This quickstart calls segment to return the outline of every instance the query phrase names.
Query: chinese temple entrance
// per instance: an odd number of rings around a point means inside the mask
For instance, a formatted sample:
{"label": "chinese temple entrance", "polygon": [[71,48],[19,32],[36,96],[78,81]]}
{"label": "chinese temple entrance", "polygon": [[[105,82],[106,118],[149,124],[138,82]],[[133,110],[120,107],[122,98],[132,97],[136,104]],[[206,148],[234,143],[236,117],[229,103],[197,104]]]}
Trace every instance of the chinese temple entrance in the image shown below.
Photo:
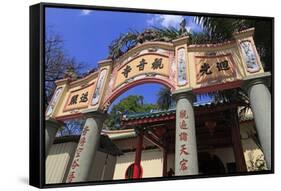
{"label": "chinese temple entrance", "polygon": [[174,174],[173,173],[167,165],[167,157],[168,153],[174,153],[174,173],[177,176],[196,175],[200,174],[200,153],[206,152],[212,155],[214,149],[222,147],[231,147],[231,154],[235,160],[235,164],[226,164],[235,167],[235,171],[245,171],[245,160],[242,152],[237,113],[237,105],[232,103],[226,103],[198,106],[194,105],[194,98],[196,94],[240,88],[246,92],[254,117],[255,126],[265,159],[267,168],[271,170],[271,136],[271,94],[269,90],[271,77],[271,72],[265,72],[256,49],[253,37],[254,33],[254,27],[233,34],[233,40],[216,44],[192,44],[187,34],[166,42],[156,40],[137,43],[135,47],[131,48],[117,59],[108,58],[99,62],[98,70],[94,71],[79,79],[75,79],[68,75],[63,79],[56,81],[56,91],[46,110],[45,123],[45,151],[47,156],[58,129],[62,128],[64,120],[82,118],[86,120],[72,164],[74,168],[69,169],[67,182],[77,182],[88,181],[91,161],[96,154],[102,129],[109,107],[116,98],[127,90],[135,86],[146,83],[158,83],[169,87],[176,102],[175,110],[148,113],[144,116],[131,116],[123,120],[124,127],[133,127],[139,135],[135,160],[134,178],[140,178],[139,168],[141,160],[142,140],[147,139],[163,151],[163,176]]}
{"label": "chinese temple entrance", "polygon": [[[236,112],[234,112],[237,105],[228,103],[220,103],[216,104],[210,104],[199,106],[195,106],[195,116],[196,134],[198,154],[198,158],[199,174],[217,174],[229,172],[241,172],[246,171],[245,161],[240,139],[239,123]],[[128,115],[122,119],[122,128],[135,128],[138,133],[138,143],[136,151],[136,164],[140,165],[142,147],[140,141],[145,138],[162,150],[163,156],[163,176],[168,176],[170,168],[167,167],[168,160],[167,157],[168,154],[175,154],[175,127],[176,111],[174,110]],[[236,163],[227,164],[223,164],[219,156],[213,151],[218,149],[229,148],[233,154]],[[180,148],[180,154],[188,154],[189,150],[184,146]],[[189,137],[182,133],[180,139],[186,140]],[[175,171],[176,163],[171,170]],[[187,168],[189,167],[182,164],[182,168]],[[138,178],[136,175],[134,178]]]}

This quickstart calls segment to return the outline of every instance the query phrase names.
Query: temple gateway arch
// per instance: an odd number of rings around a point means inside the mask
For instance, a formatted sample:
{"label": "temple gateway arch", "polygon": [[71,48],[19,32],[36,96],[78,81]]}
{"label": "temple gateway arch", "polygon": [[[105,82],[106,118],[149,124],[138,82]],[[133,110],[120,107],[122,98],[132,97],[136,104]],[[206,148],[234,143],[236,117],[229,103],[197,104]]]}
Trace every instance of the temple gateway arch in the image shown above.
{"label": "temple gateway arch", "polygon": [[[199,174],[198,154],[196,132],[196,122],[193,102],[195,94],[238,88],[242,88],[248,93],[258,136],[268,169],[271,169],[271,97],[268,87],[270,83],[271,74],[263,69],[253,38],[254,28],[250,28],[233,34],[234,40],[222,43],[197,45],[190,44],[189,36],[183,36],[170,42],[156,41],[147,41],[132,48],[117,59],[100,60],[98,70],[80,79],[73,80],[71,76],[56,81],[56,89],[49,105],[46,110],[45,119],[45,150],[46,158],[55,139],[58,129],[62,127],[65,120],[82,118],[86,121],[84,126],[67,173],[66,182],[75,182],[88,181],[93,159],[99,147],[103,124],[107,116],[107,111],[112,102],[121,94],[135,86],[147,83],[158,83],[170,88],[172,95],[176,101],[175,123],[174,136],[175,141],[174,150],[174,172],[176,176],[187,175],[195,175]],[[133,178],[140,178],[141,171],[141,156],[144,133],[141,128],[136,131],[137,137],[137,142],[133,167]],[[241,147],[239,135],[236,147]],[[243,161],[238,162],[242,168]]]}

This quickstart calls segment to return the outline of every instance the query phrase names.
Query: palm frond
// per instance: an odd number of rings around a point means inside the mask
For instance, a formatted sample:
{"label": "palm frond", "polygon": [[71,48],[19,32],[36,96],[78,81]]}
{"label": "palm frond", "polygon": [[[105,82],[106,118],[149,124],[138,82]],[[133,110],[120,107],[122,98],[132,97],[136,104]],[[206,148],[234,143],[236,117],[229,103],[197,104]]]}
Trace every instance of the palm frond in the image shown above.
{"label": "palm frond", "polygon": [[163,28],[153,27],[153,28],[157,34],[157,36],[158,34],[157,39],[167,38],[168,41],[171,40],[178,38],[180,35],[179,31],[173,27],[167,28]]}
{"label": "palm frond", "polygon": [[162,88],[161,88],[159,92],[157,94],[158,99],[157,100],[157,105],[158,109],[165,110],[169,109],[172,104],[172,100],[173,102],[171,95],[170,89],[169,89],[165,87],[164,87]]}
{"label": "palm frond", "polygon": [[[110,57],[114,59],[118,58],[120,56],[125,52],[137,45],[138,43],[142,43],[143,39],[137,38],[141,35],[145,34],[146,31],[145,31],[141,33],[135,30],[130,30],[127,34],[122,34],[115,40],[110,44],[109,49]],[[159,28],[155,27],[151,29],[146,29],[149,31],[154,34],[151,37],[150,35],[151,41],[164,41],[169,42],[179,37],[180,35],[179,31],[173,27],[169,28]]]}

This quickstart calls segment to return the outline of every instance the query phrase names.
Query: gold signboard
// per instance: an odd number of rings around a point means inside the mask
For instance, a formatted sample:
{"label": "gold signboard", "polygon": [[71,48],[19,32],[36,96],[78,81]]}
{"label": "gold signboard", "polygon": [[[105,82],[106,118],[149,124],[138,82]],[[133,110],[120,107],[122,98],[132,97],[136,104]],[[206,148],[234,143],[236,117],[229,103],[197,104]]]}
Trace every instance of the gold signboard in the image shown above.
{"label": "gold signboard", "polygon": [[89,100],[91,99],[93,92],[94,87],[94,83],[91,84],[77,90],[71,91],[68,96],[66,104],[63,111],[67,111],[76,109],[87,108],[89,104]]}
{"label": "gold signboard", "polygon": [[158,54],[154,53],[155,54],[152,53],[138,57],[126,64],[125,64],[118,69],[115,83],[115,87],[119,86],[121,84],[128,79],[129,79],[138,75],[145,74],[153,73],[162,75],[167,76],[169,75],[169,60],[168,56]]}
{"label": "gold signboard", "polygon": [[213,84],[214,83],[220,83],[224,82],[224,80],[232,78],[236,78],[236,70],[235,66],[234,61],[231,54],[224,54],[226,55],[205,56],[196,56],[196,81],[198,84],[201,83]]}

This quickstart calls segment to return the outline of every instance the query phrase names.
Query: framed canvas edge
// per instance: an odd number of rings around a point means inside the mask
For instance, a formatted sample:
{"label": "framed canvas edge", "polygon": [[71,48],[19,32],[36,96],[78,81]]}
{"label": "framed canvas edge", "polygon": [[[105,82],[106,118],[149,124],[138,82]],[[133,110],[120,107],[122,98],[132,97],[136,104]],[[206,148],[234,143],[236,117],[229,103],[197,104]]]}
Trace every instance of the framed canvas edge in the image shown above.
{"label": "framed canvas edge", "polygon": [[[148,9],[121,7],[98,6],[94,5],[82,5],[58,3],[43,3],[31,5],[29,11],[30,30],[29,34],[30,46],[30,70],[29,85],[30,83],[29,100],[30,103],[29,110],[29,184],[39,188],[46,188],[67,187],[78,186],[99,185],[125,183],[147,182],[177,180],[201,178],[220,178],[238,176],[270,174],[274,173],[274,136],[274,79],[275,75],[274,64],[274,17],[262,16],[236,15],[229,14],[207,13],[194,12]],[[87,9],[108,11],[127,12],[150,13],[162,14],[185,15],[195,16],[198,15],[205,16],[230,18],[235,17],[262,20],[270,20],[272,24],[272,65],[271,96],[272,100],[271,109],[272,126],[271,130],[272,156],[272,166],[271,170],[255,172],[240,172],[224,174],[225,175],[202,175],[180,176],[168,177],[146,178],[135,180],[121,180],[99,181],[92,181],[73,183],[45,184],[45,146],[44,142],[45,132],[44,130],[45,126],[44,121],[45,117],[44,92],[44,55],[45,19],[45,8],[52,8]],[[33,18],[35,14],[38,18]],[[32,107],[37,105],[37,107]]]}
{"label": "framed canvas edge", "polygon": [[43,44],[42,23],[43,19],[42,6],[41,4],[37,4],[30,7],[29,12],[30,17],[29,18],[30,23],[29,24],[30,31],[29,34],[30,41],[29,43],[30,53],[29,57],[30,61],[29,71],[30,69],[29,86],[30,84],[29,93],[29,145],[29,184],[36,187],[43,188],[44,180],[43,181],[44,169],[44,153],[44,144],[43,127],[44,129],[43,120],[44,120],[42,111],[44,111],[44,107],[43,100],[44,96],[43,92],[44,88],[43,67],[43,58],[42,54],[44,45]]}

